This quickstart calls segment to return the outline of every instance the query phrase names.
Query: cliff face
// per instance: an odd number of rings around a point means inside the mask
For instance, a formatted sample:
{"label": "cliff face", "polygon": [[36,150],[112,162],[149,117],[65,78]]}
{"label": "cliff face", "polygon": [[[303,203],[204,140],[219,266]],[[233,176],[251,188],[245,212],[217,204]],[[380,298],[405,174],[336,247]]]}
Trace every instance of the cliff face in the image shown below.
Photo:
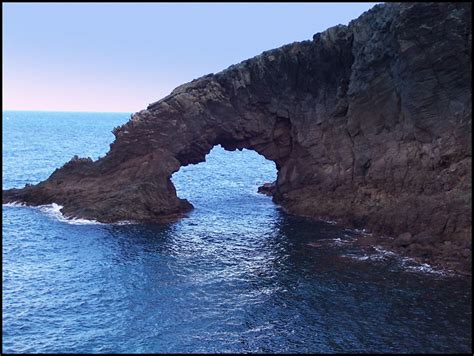
{"label": "cliff face", "polygon": [[291,213],[316,217],[329,217],[349,226],[363,227],[382,236],[395,236],[408,232],[394,244],[409,254],[451,262],[459,268],[467,268],[471,257],[471,49],[472,35],[471,5],[467,3],[389,3],[376,6],[346,26],[336,26],[314,36],[312,41],[296,42],[262,54],[218,73],[208,75],[178,87],[168,96],[133,115],[129,122],[114,131],[116,138],[106,156],[95,162],[89,159],[73,159],[38,185],[3,191],[3,202],[20,201],[35,205],[55,202],[64,206],[63,214],[107,222],[122,220],[155,221],[181,213],[193,207],[187,201],[178,198],[170,178],[181,166],[202,162],[212,147],[219,144],[229,150],[245,148],[254,150],[276,163],[278,174],[273,199]]}

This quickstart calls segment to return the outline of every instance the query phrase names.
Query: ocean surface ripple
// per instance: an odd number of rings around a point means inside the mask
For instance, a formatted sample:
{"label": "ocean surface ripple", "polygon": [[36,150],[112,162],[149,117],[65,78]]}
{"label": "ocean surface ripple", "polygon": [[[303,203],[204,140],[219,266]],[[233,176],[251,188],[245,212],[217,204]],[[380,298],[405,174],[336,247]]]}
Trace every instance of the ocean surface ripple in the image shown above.
{"label": "ocean surface ripple", "polygon": [[[102,224],[92,221],[64,219],[57,204],[34,208],[13,204],[3,205],[3,353],[71,352],[80,353],[252,352],[269,353],[300,352],[356,352],[448,353],[472,351],[471,326],[471,280],[430,271],[429,266],[417,265],[380,250],[370,256],[350,242],[356,232],[325,222],[318,222],[285,214],[270,198],[257,193],[258,185],[276,179],[275,165],[252,151],[227,152],[216,146],[202,164],[184,167],[172,176],[180,197],[189,199],[195,207],[188,217],[174,223],[158,225],[132,224]],[[21,112],[3,112],[3,188],[20,187],[43,180],[75,154],[97,158],[105,153],[113,139],[112,128],[128,120],[130,114]]]}

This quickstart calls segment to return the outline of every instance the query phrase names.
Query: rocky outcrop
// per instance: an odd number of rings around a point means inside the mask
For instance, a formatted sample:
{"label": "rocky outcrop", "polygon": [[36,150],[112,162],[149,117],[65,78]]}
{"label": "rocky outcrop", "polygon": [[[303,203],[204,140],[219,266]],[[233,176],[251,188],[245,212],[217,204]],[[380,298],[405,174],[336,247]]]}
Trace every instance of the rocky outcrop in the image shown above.
{"label": "rocky outcrop", "polygon": [[210,74],[176,88],[171,94],[132,116],[129,122],[113,131],[116,137],[106,156],[96,161],[74,158],[38,185],[3,191],[3,202],[20,201],[35,205],[55,202],[62,205],[65,215],[111,222],[119,220],[155,221],[164,217],[178,216],[193,206],[185,200],[179,199],[170,178],[182,166],[202,162],[215,144],[230,150],[246,148],[254,150],[276,163],[278,174],[273,199],[290,213],[315,217],[329,217],[349,226],[363,227],[381,236],[397,236],[404,233],[430,235],[429,241],[396,245],[406,253],[452,264],[456,268],[469,268],[471,246],[471,41],[471,5],[467,3],[388,3],[376,6],[346,26],[339,25],[317,34],[310,41],[296,42],[267,52],[215,74]]}
{"label": "rocky outcrop", "polygon": [[262,186],[258,187],[258,193],[265,194],[263,195],[273,196],[275,192],[276,188],[276,182],[272,182],[272,183],[267,182],[268,183],[264,183]]}

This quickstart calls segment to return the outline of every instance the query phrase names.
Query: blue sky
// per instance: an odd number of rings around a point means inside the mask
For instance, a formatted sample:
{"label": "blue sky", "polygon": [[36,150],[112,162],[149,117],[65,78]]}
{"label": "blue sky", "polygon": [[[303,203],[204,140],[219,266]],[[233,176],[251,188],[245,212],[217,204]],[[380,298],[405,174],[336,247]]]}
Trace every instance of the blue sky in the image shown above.
{"label": "blue sky", "polygon": [[345,24],[372,7],[375,3],[148,3],[24,3],[3,3],[3,98],[4,110],[41,110],[134,112],[167,95],[174,87],[206,74],[215,73],[241,61],[259,54],[263,51],[296,41],[311,39],[313,34],[338,24]]}

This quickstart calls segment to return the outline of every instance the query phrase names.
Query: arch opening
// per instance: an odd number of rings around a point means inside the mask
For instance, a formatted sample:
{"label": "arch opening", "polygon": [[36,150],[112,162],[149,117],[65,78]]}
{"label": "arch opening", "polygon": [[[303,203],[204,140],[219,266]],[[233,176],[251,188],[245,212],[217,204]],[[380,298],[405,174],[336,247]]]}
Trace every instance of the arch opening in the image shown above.
{"label": "arch opening", "polygon": [[215,145],[199,164],[190,164],[182,167],[172,175],[171,180],[176,190],[177,196],[181,199],[187,199],[196,209],[215,210],[231,210],[243,212],[252,209],[253,205],[258,204],[265,198],[257,189],[265,183],[273,183],[277,178],[277,172],[276,163],[267,159],[256,151],[249,149],[225,147],[221,145]]}

